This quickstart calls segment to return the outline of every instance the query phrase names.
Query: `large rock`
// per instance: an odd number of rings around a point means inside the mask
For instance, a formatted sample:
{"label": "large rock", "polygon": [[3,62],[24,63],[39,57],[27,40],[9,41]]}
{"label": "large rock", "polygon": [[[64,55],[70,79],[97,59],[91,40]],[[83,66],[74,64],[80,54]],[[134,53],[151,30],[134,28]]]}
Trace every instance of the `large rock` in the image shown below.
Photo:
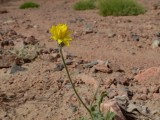
{"label": "large rock", "polygon": [[152,79],[153,77],[160,80],[160,67],[153,67],[149,68],[145,70],[139,74],[137,74],[134,78],[139,81],[142,81]]}

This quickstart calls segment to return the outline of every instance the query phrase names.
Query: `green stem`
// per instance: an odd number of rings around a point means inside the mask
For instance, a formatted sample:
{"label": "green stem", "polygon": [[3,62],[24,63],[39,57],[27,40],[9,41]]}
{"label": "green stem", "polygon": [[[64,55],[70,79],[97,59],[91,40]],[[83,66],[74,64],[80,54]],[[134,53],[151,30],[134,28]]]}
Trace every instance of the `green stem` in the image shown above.
{"label": "green stem", "polygon": [[63,46],[59,45],[59,50],[63,63],[65,69],[70,82],[75,93],[77,97],[84,107],[88,112],[89,113],[92,120],[94,120],[93,116],[90,110],[89,109],[82,100],[79,95],[76,89],[75,88],[75,87],[71,79],[68,69],[66,65],[62,51],[62,47]]}

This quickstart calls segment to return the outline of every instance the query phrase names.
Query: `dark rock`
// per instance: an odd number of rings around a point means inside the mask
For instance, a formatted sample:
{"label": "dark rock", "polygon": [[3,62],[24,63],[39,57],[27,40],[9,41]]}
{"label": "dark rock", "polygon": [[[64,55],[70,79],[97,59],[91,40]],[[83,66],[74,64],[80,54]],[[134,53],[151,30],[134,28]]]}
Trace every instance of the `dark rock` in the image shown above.
{"label": "dark rock", "polygon": [[18,65],[14,63],[11,68],[10,73],[10,74],[14,74],[18,72],[19,71],[25,71],[27,69],[20,66],[18,66]]}
{"label": "dark rock", "polygon": [[132,33],[131,34],[131,38],[135,41],[139,41],[140,38],[139,35]]}
{"label": "dark rock", "polygon": [[121,69],[119,65],[115,64],[110,64],[109,67],[115,72],[123,72],[125,71]]}
{"label": "dark rock", "polygon": [[54,67],[54,71],[62,71],[64,67],[64,65],[62,64],[56,64],[55,69]]}
{"label": "dark rock", "polygon": [[4,14],[9,12],[8,11],[4,9],[5,10],[0,10],[0,14]]}

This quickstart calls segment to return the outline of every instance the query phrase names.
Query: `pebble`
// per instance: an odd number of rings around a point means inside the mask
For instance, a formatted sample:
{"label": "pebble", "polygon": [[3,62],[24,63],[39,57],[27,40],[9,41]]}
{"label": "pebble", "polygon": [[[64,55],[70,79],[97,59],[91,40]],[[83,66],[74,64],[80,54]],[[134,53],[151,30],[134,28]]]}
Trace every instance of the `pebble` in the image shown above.
{"label": "pebble", "polygon": [[66,65],[72,65],[73,61],[69,59],[66,59],[65,61]]}
{"label": "pebble", "polygon": [[93,30],[93,26],[90,24],[86,24],[84,30],[83,30],[85,34],[93,33],[94,31]]}
{"label": "pebble", "polygon": [[116,36],[116,34],[112,32],[109,32],[108,34],[108,38],[112,38]]}
{"label": "pebble", "polygon": [[56,64],[53,70],[54,71],[62,71],[64,67],[64,65],[62,64]]}
{"label": "pebble", "polygon": [[140,38],[139,35],[138,35],[131,33],[131,38],[135,41],[139,41]]}
{"label": "pebble", "polygon": [[112,70],[109,68],[105,66],[100,65],[96,65],[95,67],[94,65],[95,70],[100,72],[107,73],[112,73]]}
{"label": "pebble", "polygon": [[84,68],[89,68],[93,67],[93,66],[98,64],[98,62],[96,61],[92,61],[94,62],[90,62],[83,65]]}
{"label": "pebble", "polygon": [[11,68],[10,70],[10,74],[14,74],[18,72],[19,71],[25,71],[27,69],[22,67],[18,65],[17,65],[14,63]]}
{"label": "pebble", "polygon": [[108,89],[107,92],[108,97],[111,99],[118,95],[117,91],[114,89]]}
{"label": "pebble", "polygon": [[160,40],[156,39],[158,40],[155,40],[153,41],[151,46],[153,49],[159,47],[160,45]]}

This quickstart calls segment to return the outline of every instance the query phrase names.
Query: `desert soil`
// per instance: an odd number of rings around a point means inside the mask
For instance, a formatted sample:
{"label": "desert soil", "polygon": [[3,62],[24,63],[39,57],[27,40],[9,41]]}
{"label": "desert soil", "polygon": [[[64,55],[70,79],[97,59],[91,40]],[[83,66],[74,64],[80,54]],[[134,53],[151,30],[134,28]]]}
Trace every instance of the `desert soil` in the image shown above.
{"label": "desert soil", "polygon": [[[73,41],[71,42],[69,47],[64,47],[64,52],[70,73],[76,87],[86,104],[89,104],[97,85],[100,80],[99,92],[104,91],[108,92],[108,97],[105,98],[105,101],[116,101],[120,107],[124,109],[123,113],[127,120],[160,120],[160,0],[152,0],[148,1],[144,0],[139,0],[140,3],[144,5],[147,11],[145,14],[136,16],[118,16],[120,17],[111,16],[103,17],[98,14],[98,10],[75,11],[72,6],[78,0],[33,0],[41,6],[39,8],[22,10],[18,8],[25,0],[13,0],[4,3],[0,3],[0,120],[75,120],[80,116],[85,116],[87,113],[79,102],[74,94],[63,67],[61,59],[58,52],[56,42],[51,40],[49,30],[50,27],[59,23],[66,23],[72,32]],[[135,118],[129,118],[131,114]]]}

